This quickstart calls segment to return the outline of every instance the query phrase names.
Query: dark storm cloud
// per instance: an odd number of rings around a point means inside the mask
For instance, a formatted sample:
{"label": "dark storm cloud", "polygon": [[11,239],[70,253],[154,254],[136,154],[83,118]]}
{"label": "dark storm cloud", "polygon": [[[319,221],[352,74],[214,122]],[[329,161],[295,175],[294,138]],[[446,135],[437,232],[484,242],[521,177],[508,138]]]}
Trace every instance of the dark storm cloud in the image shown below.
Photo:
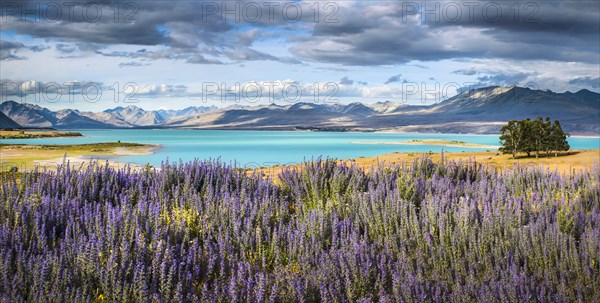
{"label": "dark storm cloud", "polygon": [[41,46],[37,45],[36,46],[32,46],[26,47],[30,50],[34,52],[40,52],[45,50],[49,48],[50,47],[45,46]]}
{"label": "dark storm cloud", "polygon": [[[412,61],[433,61],[462,58],[496,58],[520,60],[545,60],[599,64],[600,40],[600,8],[597,1],[534,1],[512,2],[492,1],[364,2],[337,1],[333,3],[335,14],[325,9],[322,2],[320,16],[317,21],[309,8],[314,2],[288,2],[303,8],[303,15],[298,19],[291,20],[283,13],[286,2],[280,2],[269,12],[262,2],[248,1],[158,1],[120,2],[115,16],[115,3],[111,1],[78,1],[69,15],[64,5],[61,22],[50,22],[49,17],[41,13],[26,20],[12,7],[2,10],[2,29],[46,39],[64,44],[79,43],[106,47],[116,45],[138,45],[145,48],[165,47],[166,51],[155,50],[136,55],[129,52],[99,52],[100,48],[88,52],[132,58],[168,59],[183,60],[190,63],[211,64],[258,60],[265,60],[296,64],[306,60],[346,65],[383,65],[406,64]],[[271,38],[281,35],[286,43],[282,47],[289,48],[295,57],[282,58],[256,50],[251,46],[258,40]],[[39,1],[3,2],[4,8],[16,4],[32,8],[43,3]],[[14,47],[2,50],[2,59],[20,59]],[[243,9],[249,5],[257,5],[262,13],[257,18]],[[222,9],[235,10],[238,4],[237,12],[233,16]],[[61,46],[63,51],[69,51],[69,46]],[[97,10],[103,12],[96,19]],[[84,51],[80,48],[72,52]]]}
{"label": "dark storm cloud", "polygon": [[578,85],[586,87],[599,88],[600,86],[600,78],[596,77],[597,78],[587,77],[578,77],[580,78],[576,78],[569,81],[569,84]]}
{"label": "dark storm cloud", "polygon": [[254,50],[250,48],[238,48],[231,50],[225,51],[224,54],[229,58],[233,60],[240,61],[248,61],[267,60],[278,61],[279,59],[275,56]]}
{"label": "dark storm cloud", "polygon": [[[44,38],[55,38],[64,42],[86,42],[106,44],[156,45],[169,41],[157,27],[172,18],[180,17],[188,20],[192,18],[192,12],[181,9],[169,8],[169,2],[163,1],[131,2],[130,6],[122,2],[117,10],[114,2],[103,1],[51,2],[47,1],[8,1],[2,4],[3,10],[2,25],[5,30],[13,30],[19,33]],[[48,16],[44,9],[46,5],[56,8],[62,13]]]}
{"label": "dark storm cloud", "polygon": [[187,63],[196,64],[222,64],[224,63],[220,61],[215,59],[208,59],[203,56],[199,54],[192,54],[186,61]]}
{"label": "dark storm cloud", "polygon": [[75,45],[69,44],[59,43],[55,45],[55,46],[58,51],[62,53],[72,53],[76,51],[77,49]]}
{"label": "dark storm cloud", "polygon": [[0,40],[0,60],[25,60],[26,57],[18,55],[21,50],[29,50],[35,52],[40,52],[48,48],[41,46],[27,46],[24,44],[19,42],[15,42],[3,40]]}
{"label": "dark storm cloud", "polygon": [[509,73],[511,74],[503,73],[498,73],[494,74],[482,75],[478,76],[477,79],[479,81],[483,84],[487,86],[504,86],[521,85],[525,85],[524,81],[526,81],[528,77],[535,76],[535,73],[526,73],[520,72],[522,73]]}
{"label": "dark storm cloud", "polygon": [[144,48],[136,51],[116,51],[108,52],[98,51],[99,54],[109,57],[122,57],[132,59],[139,59],[158,60],[162,59],[173,60],[183,60],[188,63],[195,64],[223,64],[222,62],[216,59],[207,59],[202,55],[191,50],[187,49],[174,48],[157,51],[150,51]]}
{"label": "dark storm cloud", "polygon": [[[294,46],[291,50],[298,56],[308,60],[337,63],[347,65],[382,65],[408,62],[412,60],[431,61],[456,58],[501,58],[521,60],[550,60],[572,62],[599,63],[598,53],[600,49],[600,9],[597,1],[575,1],[517,2],[453,1],[439,2],[369,2],[370,6],[340,6],[340,22],[336,24],[321,23],[314,26],[314,35]],[[451,7],[457,7],[461,10],[459,19],[452,20]],[[423,3],[429,12],[421,13]],[[477,5],[469,15],[469,6]],[[494,14],[496,8],[499,14]]]}
{"label": "dark storm cloud", "polygon": [[[251,23],[246,19],[251,18],[245,10],[238,10],[245,15],[237,21],[237,16],[227,15],[219,10],[224,7],[234,8],[235,3],[230,1],[219,2],[209,1],[152,1],[120,2],[117,9],[116,2],[108,1],[49,2],[63,10],[59,23],[52,19],[55,15],[48,17],[43,8],[47,4],[40,1],[3,2],[2,30],[10,30],[35,37],[52,39],[61,43],[55,47],[62,53],[68,54],[78,51],[71,43],[79,43],[108,46],[115,45],[166,46],[176,55],[158,51],[142,54],[132,54],[128,52],[98,52],[112,56],[136,57],[144,55],[152,55],[154,60],[160,57],[166,59],[183,59],[191,63],[219,64],[223,62],[215,59],[206,59],[205,55],[217,55],[233,60],[270,60],[291,63],[300,63],[296,58],[280,58],[254,50],[249,47],[258,38],[271,36],[267,31],[260,32],[253,29],[247,30],[248,25],[258,26],[283,24],[279,18],[269,22],[262,19]],[[28,15],[23,19],[23,11],[37,12],[38,16]],[[217,11],[212,11],[215,4]]]}
{"label": "dark storm cloud", "polygon": [[23,57],[17,56],[16,54],[18,50],[25,48],[25,46],[23,43],[13,42],[2,40],[0,40],[0,60],[21,60],[25,58]]}
{"label": "dark storm cloud", "polygon": [[342,78],[339,82],[339,84],[346,85],[351,85],[355,82],[354,81],[350,79],[346,76]]}
{"label": "dark storm cloud", "polygon": [[[593,0],[575,1],[443,1],[418,3],[417,9],[423,12],[428,11],[424,14],[410,13],[420,17],[421,22],[433,27],[455,26],[464,26],[486,28],[492,28],[496,30],[504,30],[514,32],[528,32],[558,34],[573,34],[580,36],[587,34],[595,35],[598,31],[598,14],[600,9],[597,1]],[[416,3],[404,3],[405,8]]]}
{"label": "dark storm cloud", "polygon": [[402,74],[398,74],[396,75],[395,75],[389,78],[388,79],[384,84],[389,84],[395,82],[400,82],[401,80],[401,78]]}
{"label": "dark storm cloud", "polygon": [[451,72],[454,74],[465,75],[469,76],[474,75],[478,72],[474,69],[460,69],[462,70],[458,70]]}
{"label": "dark storm cloud", "polygon": [[130,62],[124,62],[119,64],[120,69],[121,68],[128,67],[138,67],[151,65],[149,63],[145,63],[133,61],[128,61]]}
{"label": "dark storm cloud", "polygon": [[58,43],[54,45],[54,46],[59,53],[64,54],[58,58],[76,58],[86,56],[90,54],[96,53],[100,50],[104,48],[104,46],[92,43]]}

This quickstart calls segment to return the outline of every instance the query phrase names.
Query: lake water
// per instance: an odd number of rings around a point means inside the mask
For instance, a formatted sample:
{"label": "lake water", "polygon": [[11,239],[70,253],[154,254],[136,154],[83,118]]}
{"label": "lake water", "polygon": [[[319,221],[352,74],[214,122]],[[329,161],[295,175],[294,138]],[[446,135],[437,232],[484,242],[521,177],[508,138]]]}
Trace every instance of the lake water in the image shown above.
{"label": "lake water", "polygon": [[[394,142],[412,140],[434,139],[456,141],[488,145],[499,145],[498,135],[435,134],[399,133],[324,132],[251,131],[221,130],[181,130],[122,129],[118,130],[79,130],[85,137],[29,139],[0,140],[0,143],[43,144],[78,144],[116,141],[137,143],[160,144],[161,148],[151,155],[110,157],[111,160],[130,163],[159,165],[165,159],[172,161],[217,158],[229,163],[235,162],[240,166],[254,167],[296,163],[318,157],[351,158],[366,157],[395,152],[414,152],[465,151],[485,151],[485,148],[450,147],[423,145],[353,144],[353,142]],[[600,149],[600,138],[582,137],[572,137],[568,139],[572,149]]]}

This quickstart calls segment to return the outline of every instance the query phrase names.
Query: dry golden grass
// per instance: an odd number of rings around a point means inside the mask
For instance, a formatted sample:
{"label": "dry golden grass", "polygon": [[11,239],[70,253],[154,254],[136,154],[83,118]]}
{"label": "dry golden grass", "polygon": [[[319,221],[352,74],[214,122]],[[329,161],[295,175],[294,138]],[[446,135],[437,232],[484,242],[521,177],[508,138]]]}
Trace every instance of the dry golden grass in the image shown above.
{"label": "dry golden grass", "polygon": [[[45,166],[49,168],[56,167],[61,164],[66,160],[70,161],[74,165],[84,164],[97,159],[100,157],[125,155],[143,155],[152,153],[159,146],[141,144],[115,142],[73,145],[24,145],[12,144],[10,145],[0,144],[0,171],[5,171],[17,166],[20,171],[25,171],[32,170],[37,166]],[[119,164],[115,162],[112,164]]]}
{"label": "dry golden grass", "polygon": [[[600,163],[600,150],[586,150],[582,151],[572,151],[561,154],[557,157],[551,156],[545,156],[538,159],[534,157],[525,157],[513,159],[511,155],[506,155],[496,152],[444,152],[444,161],[459,161],[474,160],[480,163],[494,167],[498,170],[503,170],[512,168],[516,165],[541,165],[553,171],[557,170],[561,173],[571,174],[575,171],[586,169],[592,169],[595,165]],[[421,157],[426,156],[430,158],[435,162],[441,162],[441,153],[432,153],[405,152],[380,155],[381,156],[339,160],[348,164],[354,164],[366,170],[369,170],[381,163],[392,165],[411,162],[415,159]],[[276,178],[285,166],[272,167],[259,169],[259,171],[269,176]]]}

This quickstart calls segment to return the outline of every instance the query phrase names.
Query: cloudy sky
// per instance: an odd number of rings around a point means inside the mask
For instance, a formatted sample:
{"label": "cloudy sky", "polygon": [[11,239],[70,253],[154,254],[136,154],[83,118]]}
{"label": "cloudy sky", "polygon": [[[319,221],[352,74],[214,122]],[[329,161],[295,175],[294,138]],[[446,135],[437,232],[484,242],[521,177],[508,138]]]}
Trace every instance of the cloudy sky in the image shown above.
{"label": "cloudy sky", "polygon": [[301,1],[297,2],[233,1],[78,1],[77,2],[3,1],[1,5],[0,78],[2,85],[2,100],[33,101],[51,109],[70,108],[97,110],[133,104],[148,109],[176,109],[192,105],[228,106],[239,102],[247,104],[302,101],[315,102],[374,102],[387,100],[415,104],[436,102],[465,88],[495,85],[516,85],[561,92],[587,89],[598,92],[600,88],[600,5],[599,1],[436,1],[419,2],[404,1]]}

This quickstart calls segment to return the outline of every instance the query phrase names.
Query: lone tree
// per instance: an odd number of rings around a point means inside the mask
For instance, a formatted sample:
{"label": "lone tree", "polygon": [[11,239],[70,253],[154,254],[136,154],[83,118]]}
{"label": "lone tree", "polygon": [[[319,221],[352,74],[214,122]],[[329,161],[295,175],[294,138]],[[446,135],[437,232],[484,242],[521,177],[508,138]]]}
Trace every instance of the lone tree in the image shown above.
{"label": "lone tree", "polygon": [[505,154],[511,154],[515,159],[518,152],[525,152],[529,157],[533,151],[537,159],[541,151],[547,154],[553,151],[557,157],[559,151],[568,151],[570,148],[566,138],[571,136],[563,131],[559,121],[556,120],[552,125],[550,118],[546,117],[545,121],[540,117],[533,120],[528,119],[522,120],[513,120],[501,128],[500,142],[502,146],[499,150]]}

